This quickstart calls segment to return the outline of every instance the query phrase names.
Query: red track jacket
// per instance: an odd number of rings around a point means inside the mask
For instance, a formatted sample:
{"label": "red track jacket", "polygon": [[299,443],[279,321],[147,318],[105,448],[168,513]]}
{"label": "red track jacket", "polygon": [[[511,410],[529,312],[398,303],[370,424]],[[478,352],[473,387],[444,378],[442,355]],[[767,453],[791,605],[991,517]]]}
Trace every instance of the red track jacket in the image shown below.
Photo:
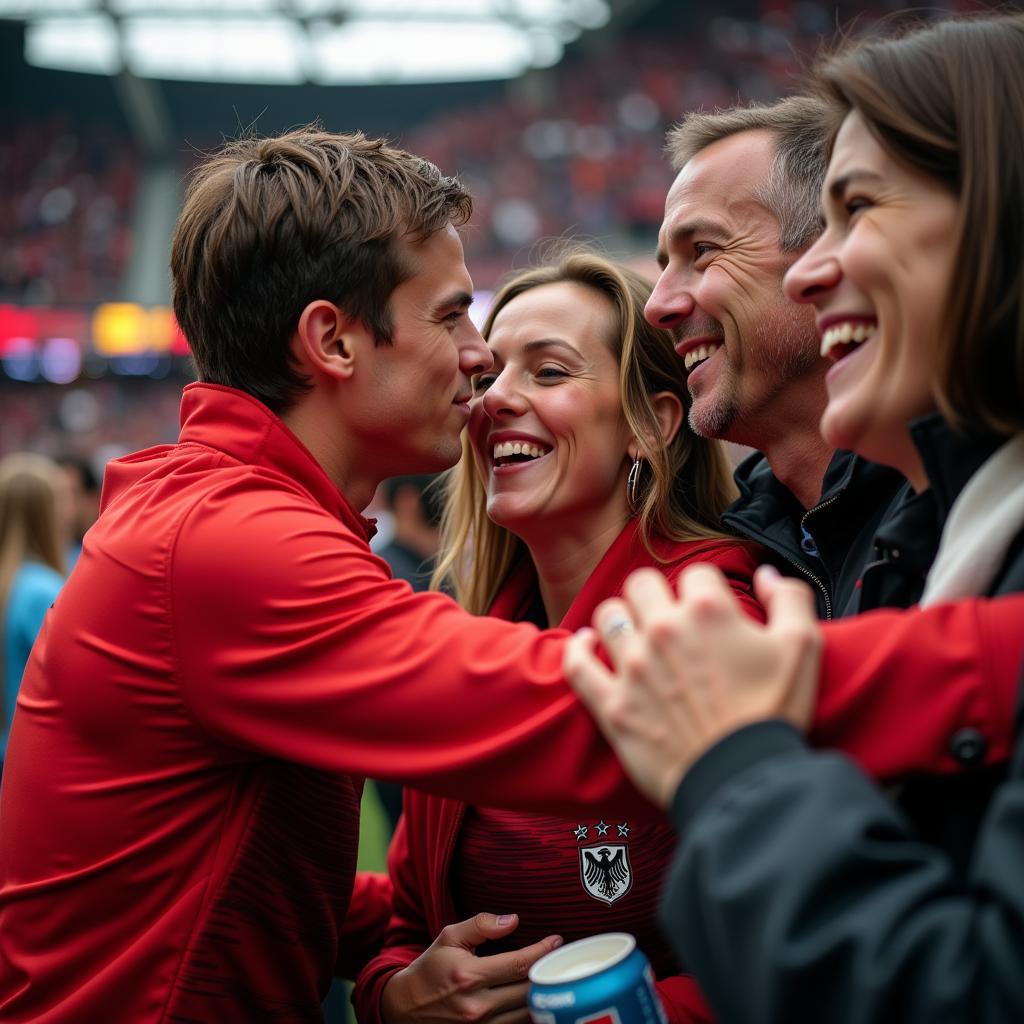
{"label": "red track jacket", "polygon": [[315,1020],[334,969],[353,975],[386,924],[386,899],[376,882],[361,883],[355,906],[364,929],[339,937],[352,895],[363,774],[417,783],[476,800],[564,813],[613,805],[636,816],[640,800],[561,676],[562,634],[469,615],[441,594],[414,594],[369,550],[366,527],[296,437],[258,401],[228,388],[193,384],[184,392],[180,441],[120,459],[108,467],[102,516],[88,536],[81,559],[47,618],[23,681],[4,773],[0,832],[0,1019],[87,1022]]}

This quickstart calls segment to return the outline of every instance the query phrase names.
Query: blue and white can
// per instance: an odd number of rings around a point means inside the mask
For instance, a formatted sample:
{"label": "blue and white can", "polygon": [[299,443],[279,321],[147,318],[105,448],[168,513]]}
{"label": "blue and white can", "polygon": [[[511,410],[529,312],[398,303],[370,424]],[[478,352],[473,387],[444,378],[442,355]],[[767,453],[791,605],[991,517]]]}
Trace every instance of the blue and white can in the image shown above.
{"label": "blue and white can", "polygon": [[528,1004],[533,1024],[667,1024],[667,1019],[654,985],[653,972],[647,959],[637,947],[635,938],[627,933],[605,933],[567,944],[538,960],[529,971]]}

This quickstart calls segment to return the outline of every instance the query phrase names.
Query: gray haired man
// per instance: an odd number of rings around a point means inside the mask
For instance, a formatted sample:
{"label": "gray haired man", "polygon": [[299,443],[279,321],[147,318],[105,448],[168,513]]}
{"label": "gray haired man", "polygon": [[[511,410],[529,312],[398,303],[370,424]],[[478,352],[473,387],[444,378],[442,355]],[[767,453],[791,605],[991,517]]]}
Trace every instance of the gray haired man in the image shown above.
{"label": "gray haired man", "polygon": [[791,303],[781,291],[784,272],[821,232],[820,196],[832,123],[829,107],[814,98],[797,96],[776,103],[689,115],[669,133],[667,150],[678,174],[668,194],[657,252],[662,272],[645,311],[649,321],[674,333],[692,400],[688,420],[696,433],[747,445],[759,451],[740,466],[735,476],[742,495],[723,517],[726,524],[765,547],[780,570],[806,579],[815,586],[819,615],[828,618],[857,610],[860,571],[871,559],[874,534],[904,482],[898,474],[846,452],[834,452],[819,435],[818,424],[827,400],[824,379],[828,364],[820,355],[812,308]]}

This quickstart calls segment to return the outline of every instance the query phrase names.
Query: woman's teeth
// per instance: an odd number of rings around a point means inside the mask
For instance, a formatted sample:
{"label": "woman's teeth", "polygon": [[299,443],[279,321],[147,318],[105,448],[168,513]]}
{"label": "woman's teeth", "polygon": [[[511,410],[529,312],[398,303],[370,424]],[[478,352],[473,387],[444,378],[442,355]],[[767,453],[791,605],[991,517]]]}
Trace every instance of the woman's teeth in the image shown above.
{"label": "woman's teeth", "polygon": [[[823,335],[821,343],[820,354],[824,357],[828,357],[839,346],[853,346],[858,345],[864,341],[875,331],[877,324],[860,322],[856,323],[847,322],[832,325]],[[836,352],[831,358],[838,358],[847,352]]]}
{"label": "woman's teeth", "polygon": [[493,459],[496,463],[500,460],[507,459],[517,456],[521,459],[537,459],[547,454],[548,450],[537,445],[524,442],[505,442],[493,445]]}

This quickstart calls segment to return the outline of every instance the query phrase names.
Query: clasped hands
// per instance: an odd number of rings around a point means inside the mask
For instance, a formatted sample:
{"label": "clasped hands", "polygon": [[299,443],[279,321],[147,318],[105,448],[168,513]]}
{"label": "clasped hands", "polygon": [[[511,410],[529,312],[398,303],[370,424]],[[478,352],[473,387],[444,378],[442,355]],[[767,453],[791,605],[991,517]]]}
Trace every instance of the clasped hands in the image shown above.
{"label": "clasped hands", "polygon": [[[680,575],[677,597],[659,571],[643,569],[628,578],[622,598],[605,601],[595,610],[592,629],[580,630],[568,643],[564,665],[570,683],[590,710],[639,789],[658,805],[667,808],[684,774],[705,751],[734,730],[762,719],[785,718],[805,732],[813,713],[822,641],[810,589],[799,581],[782,578],[772,567],[762,567],[754,576],[755,593],[767,612],[767,624],[756,623],[742,610],[722,573],[710,565],[696,565]],[[598,645],[604,643],[612,668],[598,656]]]}

